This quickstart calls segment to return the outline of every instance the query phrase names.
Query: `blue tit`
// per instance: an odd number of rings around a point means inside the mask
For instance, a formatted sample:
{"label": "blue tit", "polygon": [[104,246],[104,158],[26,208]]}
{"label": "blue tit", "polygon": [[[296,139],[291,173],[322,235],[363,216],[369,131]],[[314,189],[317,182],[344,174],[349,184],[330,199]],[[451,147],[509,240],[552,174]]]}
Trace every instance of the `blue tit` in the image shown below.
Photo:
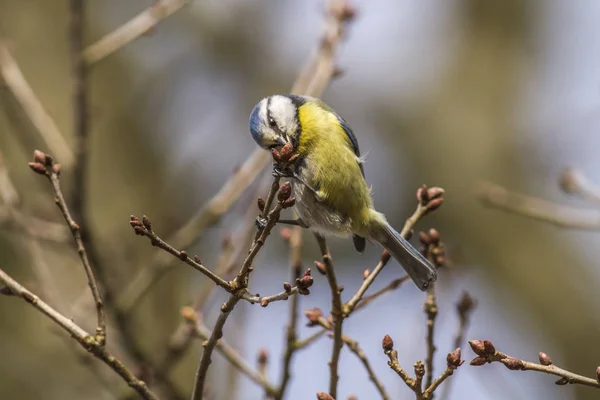
{"label": "blue tit", "polygon": [[300,157],[293,167],[293,194],[296,199],[295,209],[300,217],[299,224],[321,234],[330,234],[343,237],[353,236],[355,248],[361,253],[365,247],[365,237],[381,244],[403,267],[410,277],[422,291],[437,279],[436,269],[391,226],[383,215],[374,209],[370,189],[366,182],[357,139],[348,125],[337,113],[319,99],[305,96],[289,95],[274,95],[261,100],[251,112],[249,124],[252,136],[258,145],[266,149],[276,148],[290,142],[294,153]]}

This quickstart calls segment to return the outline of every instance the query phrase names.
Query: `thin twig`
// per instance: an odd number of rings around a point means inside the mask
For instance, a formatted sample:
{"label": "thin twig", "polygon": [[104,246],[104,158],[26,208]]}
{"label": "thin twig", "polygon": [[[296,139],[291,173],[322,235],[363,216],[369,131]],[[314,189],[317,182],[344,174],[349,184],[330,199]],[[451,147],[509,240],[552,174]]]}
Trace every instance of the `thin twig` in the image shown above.
{"label": "thin twig", "polygon": [[51,156],[45,154],[39,151],[34,151],[34,161],[29,164],[32,170],[47,177],[51,184],[55,195],[55,201],[63,217],[73,236],[81,262],[87,277],[89,287],[95,304],[97,316],[96,340],[103,345],[106,340],[106,320],[102,298],[99,289],[98,284],[94,275],[82,237],[80,226],[74,220],[69,210],[61,189],[59,177],[61,166],[60,164],[54,164]]}
{"label": "thin twig", "polygon": [[[265,376],[252,368],[248,364],[237,351],[227,344],[222,340],[218,340],[214,348],[221,354],[237,369],[253,381],[262,387],[269,396],[275,396],[278,390],[267,380]],[[211,333],[209,329],[204,324],[200,322],[195,311],[189,307],[181,311],[186,321],[187,325],[192,327],[192,335],[205,341],[209,340]]]}
{"label": "thin twig", "polygon": [[559,183],[562,189],[568,194],[578,195],[588,202],[595,205],[600,205],[600,187],[594,186],[580,171],[570,168],[563,171],[559,179]]}
{"label": "thin twig", "polygon": [[552,361],[548,355],[544,353],[539,353],[539,364],[515,358],[499,351],[495,347],[491,341],[472,340],[468,342],[472,349],[478,355],[469,363],[473,366],[480,366],[487,363],[500,362],[509,370],[534,371],[541,372],[557,376],[562,378],[555,382],[557,385],[578,384],[598,388],[600,389],[600,366],[596,371],[596,379],[590,378],[565,370],[554,365]]}
{"label": "thin twig", "polygon": [[325,328],[324,328],[320,330],[303,339],[297,340],[295,344],[295,350],[299,350],[304,348],[308,346],[313,343],[327,333],[329,329]]}
{"label": "thin twig", "polygon": [[147,386],[143,381],[138,380],[135,376],[123,363],[107,352],[103,344],[96,337],[89,334],[70,319],[66,317],[51,307],[10,277],[7,273],[0,269],[0,281],[10,290],[10,294],[20,297],[52,320],[59,326],[67,332],[86,350],[101,360],[117,373],[118,375],[144,399],[157,400],[158,398]]}
{"label": "thin twig", "polygon": [[240,299],[240,298],[235,295],[231,295],[227,301],[221,306],[221,312],[218,319],[208,340],[203,343],[203,351],[201,360],[196,373],[192,396],[192,400],[202,400],[204,393],[204,386],[208,369],[212,361],[211,357],[214,349],[223,334],[223,328],[231,312]]}
{"label": "thin twig", "polygon": [[398,360],[398,352],[393,349],[389,350],[386,350],[385,353],[388,356],[389,360],[388,364],[391,369],[396,372],[408,387],[416,393],[417,392],[415,379],[410,377],[406,371],[402,368]]}
{"label": "thin twig", "polygon": [[480,185],[478,192],[478,196],[483,203],[490,206],[552,224],[560,227],[587,230],[596,230],[600,229],[600,213],[594,210],[588,210],[556,204],[536,197],[528,196],[509,191],[501,186],[490,183],[485,183]]}
{"label": "thin twig", "polygon": [[74,161],[74,156],[64,136],[60,131],[52,118],[44,108],[42,104],[23,75],[17,63],[8,50],[0,37],[0,74],[3,80],[21,106],[23,110],[40,135],[49,151],[57,157],[66,166],[71,166]]}
{"label": "thin twig", "polygon": [[[269,154],[262,149],[256,149],[252,154],[213,197],[183,226],[167,239],[166,241],[176,248],[186,249],[190,247],[198,240],[204,230],[216,223],[235,203],[241,195],[253,182],[269,163]],[[175,264],[162,252],[158,252],[153,255],[152,259],[143,266],[130,281],[122,292],[123,293],[117,304],[128,314],[154,284],[158,282]],[[253,203],[250,207],[256,207]]]}
{"label": "thin twig", "polygon": [[399,287],[405,282],[410,281],[410,277],[407,275],[405,275],[392,281],[387,285],[381,289],[368,296],[363,296],[357,306],[352,310],[355,312],[361,309],[380,297],[385,294],[397,289]]}
{"label": "thin twig", "polygon": [[[235,266],[241,265],[247,253],[246,244],[252,240],[254,226],[255,208],[250,208],[244,217],[244,222],[229,240],[224,240],[222,254],[220,255],[214,270],[215,275],[227,277],[230,273],[229,271]],[[185,353],[188,348],[192,338],[192,331],[187,323],[183,321],[172,335],[164,355],[159,357],[158,368],[154,373],[158,376],[167,376],[169,372],[177,363]],[[217,286],[208,281],[203,281],[198,291],[198,296],[194,303],[194,311],[201,313],[205,304]],[[259,192],[268,188],[259,186]]]}
{"label": "thin twig", "polygon": [[[293,356],[298,349],[297,344],[297,333],[298,317],[300,305],[300,301],[299,296],[295,296],[289,306],[289,318],[286,330],[286,346],[283,358],[283,371],[281,379],[275,399],[280,400],[284,398],[287,386],[291,377],[291,367]],[[290,256],[290,265],[291,277],[293,281],[300,278],[302,271],[301,255],[302,237],[302,228],[298,227],[292,228],[289,240]]]}
{"label": "thin twig", "polygon": [[151,30],[160,22],[174,13],[190,2],[190,0],[158,0],[151,6],[130,20],[126,23],[86,48],[83,52],[83,57],[87,65],[94,64],[110,55]]}
{"label": "thin twig", "polygon": [[344,335],[343,338],[344,343],[348,346],[349,350],[355,354],[359,359],[365,368],[368,374],[369,378],[373,383],[376,387],[382,399],[387,400],[392,399],[386,391],[384,386],[376,375],[369,362],[363,350],[359,346],[358,342]]}
{"label": "thin twig", "polygon": [[284,202],[288,198],[280,198],[278,203],[271,212],[269,212],[266,224],[263,229],[259,229],[260,235],[255,239],[247,256],[232,284],[236,292],[230,296],[226,303],[221,308],[221,313],[217,321],[209,339],[205,344],[201,360],[197,370],[193,389],[192,400],[201,400],[204,392],[204,387],[208,368],[211,362],[211,356],[217,342],[223,335],[223,328],[231,312],[246,291],[248,283],[248,276],[252,269],[252,263],[254,259],[263,246],[266,239],[275,225],[284,207]]}
{"label": "thin twig", "polygon": [[[389,252],[383,250],[380,260],[374,269],[369,274],[349,301],[344,304],[344,315],[350,315],[357,306],[370,286],[372,285],[375,279],[388,263],[391,257]],[[425,215],[430,211],[427,205],[423,205],[419,202],[415,211],[406,221],[400,234],[404,239],[408,236],[416,223]]]}
{"label": "thin twig", "polygon": [[438,312],[435,290],[435,284],[431,284],[427,291],[426,299],[424,305],[424,310],[427,316],[427,329],[426,342],[427,352],[425,360],[426,377],[425,382],[425,387],[431,386],[433,379],[433,358],[436,348],[434,338],[435,326],[435,322]]}
{"label": "thin twig", "polygon": [[[472,298],[468,292],[464,291],[461,296],[461,297],[456,306],[456,310],[459,317],[459,326],[454,341],[454,348],[460,348],[464,341],[470,322],[470,318],[473,311],[476,306],[476,301]],[[448,399],[450,395],[452,384],[450,380],[445,386],[441,395],[441,399]]]}
{"label": "thin twig", "polygon": [[342,337],[342,326],[344,317],[342,309],[341,291],[337,281],[331,257],[325,238],[319,235],[315,235],[317,239],[325,268],[327,280],[330,288],[332,298],[331,303],[331,314],[333,318],[333,339],[332,354],[330,364],[330,373],[329,394],[336,399],[337,396],[337,386],[339,378],[338,371],[339,360],[343,344]]}
{"label": "thin twig", "polygon": [[231,284],[219,276],[203,265],[197,257],[192,258],[188,256],[187,252],[178,250],[165,241],[156,234],[152,228],[151,223],[147,217],[143,215],[142,222],[135,216],[131,216],[130,222],[136,234],[149,238],[153,246],[157,247],[172,255],[176,258],[186,263],[213,281],[217,285],[221,287],[231,294],[234,290]]}

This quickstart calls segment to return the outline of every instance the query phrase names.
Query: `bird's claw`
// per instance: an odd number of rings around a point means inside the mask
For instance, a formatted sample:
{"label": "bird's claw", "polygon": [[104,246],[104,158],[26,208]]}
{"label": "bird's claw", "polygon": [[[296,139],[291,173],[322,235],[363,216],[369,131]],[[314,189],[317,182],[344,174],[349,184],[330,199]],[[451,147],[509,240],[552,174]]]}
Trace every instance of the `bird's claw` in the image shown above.
{"label": "bird's claw", "polygon": [[280,168],[276,166],[273,166],[273,170],[272,173],[274,177],[278,177],[282,178],[289,177],[293,177],[293,175],[287,170],[283,170]]}
{"label": "bird's claw", "polygon": [[265,228],[267,224],[267,219],[261,216],[257,216],[255,222],[256,227],[260,230],[266,229]]}

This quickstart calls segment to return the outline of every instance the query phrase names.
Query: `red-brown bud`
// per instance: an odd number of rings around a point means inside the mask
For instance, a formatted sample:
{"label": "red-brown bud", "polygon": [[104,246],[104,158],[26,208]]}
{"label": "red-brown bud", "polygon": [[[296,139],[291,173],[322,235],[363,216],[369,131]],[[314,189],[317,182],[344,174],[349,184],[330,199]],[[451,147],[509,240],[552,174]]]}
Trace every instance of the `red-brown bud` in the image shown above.
{"label": "red-brown bud", "polygon": [[553,364],[553,363],[551,359],[546,353],[542,352],[540,352],[539,355],[539,361],[541,365],[548,366]]}
{"label": "red-brown bud", "polygon": [[263,366],[267,364],[268,362],[268,353],[267,349],[263,348],[262,347],[259,351],[259,353],[257,359],[258,364]]}
{"label": "red-brown bud", "polygon": [[323,392],[317,392],[316,397],[317,395],[317,400],[335,400],[332,396],[327,393]]}
{"label": "red-brown bud", "polygon": [[483,342],[484,344],[484,348],[485,352],[489,355],[491,355],[495,354],[496,350],[495,347],[492,342],[488,340],[484,340]]}
{"label": "red-brown bud", "polygon": [[559,181],[560,188],[566,193],[574,193],[578,191],[581,183],[584,179],[581,173],[571,168],[566,168],[561,174]]}
{"label": "red-brown bud", "polygon": [[430,244],[430,240],[428,235],[424,232],[420,231],[422,232],[419,232],[419,239],[420,243],[424,246],[426,246]]}
{"label": "red-brown bud", "polygon": [[476,305],[476,304],[475,300],[471,297],[469,293],[465,291],[464,290],[459,301],[457,304],[457,311],[459,315],[463,316],[470,312]]}
{"label": "red-brown bud", "polygon": [[440,237],[439,233],[436,229],[432,228],[428,230],[428,237],[431,244],[438,245],[440,242]]}
{"label": "red-brown bud", "polygon": [[296,202],[296,200],[294,197],[290,197],[290,198],[284,201],[283,201],[282,205],[284,209],[290,208],[294,206]]}
{"label": "red-brown bud", "polygon": [[306,309],[304,312],[309,322],[308,326],[312,326],[319,325],[318,321],[323,315],[322,310],[318,308],[313,308],[311,309]]}
{"label": "red-brown bud", "polygon": [[286,293],[290,293],[290,292],[292,288],[291,284],[287,282],[284,282],[283,286],[284,290]]}
{"label": "red-brown bud", "polygon": [[484,357],[477,357],[473,359],[472,359],[470,363],[471,366],[479,366],[483,365],[488,362],[487,361]]}
{"label": "red-brown bud", "polygon": [[369,269],[365,269],[363,272],[363,280],[366,280],[370,274],[370,270]]}
{"label": "red-brown bud", "polygon": [[260,197],[257,200],[257,204],[258,208],[261,212],[264,211],[265,205],[266,205],[265,200]]}
{"label": "red-brown bud", "polygon": [[46,169],[44,165],[40,163],[36,162],[29,162],[28,164],[31,170],[39,174],[43,174],[42,175],[46,174]]}
{"label": "red-brown bud", "polygon": [[427,203],[427,211],[430,212],[431,212],[437,209],[443,204],[444,200],[443,198],[437,198],[432,200]]}
{"label": "red-brown bud", "polygon": [[289,161],[291,156],[293,152],[293,146],[291,142],[287,142],[281,149],[280,154],[280,160],[286,162],[284,161]]}
{"label": "red-brown bud", "polygon": [[437,187],[432,187],[427,190],[428,198],[431,200],[439,198],[441,198],[445,192],[443,188]]}
{"label": "red-brown bud", "polygon": [[276,149],[271,149],[272,156],[275,162],[277,163],[281,162],[281,157],[280,152]]}
{"label": "red-brown bud", "polygon": [[485,350],[484,342],[480,340],[472,340],[468,342],[470,346],[474,353],[481,357],[485,357],[488,355],[487,354]]}
{"label": "red-brown bud", "polygon": [[280,186],[277,196],[279,202],[283,202],[291,197],[291,184],[288,182],[286,182]]}
{"label": "red-brown bud", "polygon": [[563,377],[554,382],[557,385],[565,385],[569,383],[569,379],[564,377]]}
{"label": "red-brown bud", "polygon": [[465,360],[461,360],[461,351],[459,347],[452,352],[448,354],[446,359],[448,368],[456,368],[463,364]]}
{"label": "red-brown bud", "polygon": [[429,198],[427,190],[427,187],[424,183],[419,189],[418,187],[416,194],[418,202],[422,205],[426,205],[429,200]]}
{"label": "red-brown bud", "polygon": [[189,323],[193,323],[194,324],[198,322],[198,315],[194,308],[187,306],[185,306],[181,308],[180,313],[184,320]]}
{"label": "red-brown bud", "polygon": [[524,369],[524,365],[522,360],[511,357],[507,357],[499,361],[502,363],[510,370],[520,370]]}
{"label": "red-brown bud", "polygon": [[144,226],[148,231],[152,231],[152,226],[151,222],[147,216],[145,215],[143,215],[142,218],[142,222]]}
{"label": "red-brown bud", "polygon": [[599,384],[600,382],[600,366],[598,366],[596,370],[596,377]]}
{"label": "red-brown bud", "polygon": [[34,150],[34,154],[33,155],[34,161],[43,165],[47,164],[46,163],[46,154],[43,152],[38,150]]}
{"label": "red-brown bud", "polygon": [[179,253],[179,257],[181,261],[186,261],[188,259],[188,255],[186,251],[182,251]]}
{"label": "red-brown bud", "polygon": [[289,228],[282,228],[280,232],[280,237],[286,242],[290,240],[292,235],[292,230]]}
{"label": "red-brown bud", "polygon": [[135,234],[141,236],[143,236],[145,233],[145,229],[140,226],[135,226],[134,229]]}
{"label": "red-brown bud", "polygon": [[385,352],[393,350],[394,344],[393,340],[387,333],[382,340],[382,347]]}
{"label": "red-brown bud", "polygon": [[60,163],[57,163],[52,166],[52,172],[56,174],[56,175],[60,175],[61,169],[62,167]]}
{"label": "red-brown bud", "polygon": [[201,264],[201,262],[200,258],[196,255],[194,255],[194,258],[193,258],[196,263]]}
{"label": "red-brown bud", "polygon": [[326,275],[326,268],[324,263],[320,261],[315,261],[314,263],[316,268],[322,275]]}

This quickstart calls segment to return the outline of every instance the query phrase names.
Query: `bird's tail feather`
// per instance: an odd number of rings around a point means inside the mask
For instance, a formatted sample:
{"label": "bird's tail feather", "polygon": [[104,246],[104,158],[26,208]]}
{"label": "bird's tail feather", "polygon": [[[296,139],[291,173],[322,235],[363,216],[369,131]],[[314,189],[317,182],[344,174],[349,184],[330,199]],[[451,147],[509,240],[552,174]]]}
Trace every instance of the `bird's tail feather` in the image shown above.
{"label": "bird's tail feather", "polygon": [[386,222],[377,223],[372,233],[372,237],[388,250],[393,257],[397,260],[420,290],[425,291],[437,278],[437,271],[425,257],[421,254],[406,240]]}

